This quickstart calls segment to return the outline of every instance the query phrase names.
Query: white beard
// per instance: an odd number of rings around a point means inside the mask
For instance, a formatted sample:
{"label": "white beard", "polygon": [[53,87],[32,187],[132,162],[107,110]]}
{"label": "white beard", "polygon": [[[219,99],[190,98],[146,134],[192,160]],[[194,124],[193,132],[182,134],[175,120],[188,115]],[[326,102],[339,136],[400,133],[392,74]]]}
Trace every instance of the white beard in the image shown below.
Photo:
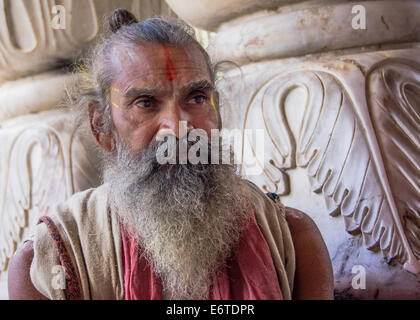
{"label": "white beard", "polygon": [[105,172],[105,181],[111,184],[110,200],[112,206],[129,232],[138,240],[145,251],[146,257],[153,267],[154,272],[162,279],[164,292],[171,292],[170,299],[207,299],[207,287],[220,269],[231,255],[233,247],[237,242],[243,229],[249,220],[244,184],[232,165],[156,165],[155,148],[150,147],[140,155],[132,154],[126,147],[120,146],[115,159],[109,159]]}

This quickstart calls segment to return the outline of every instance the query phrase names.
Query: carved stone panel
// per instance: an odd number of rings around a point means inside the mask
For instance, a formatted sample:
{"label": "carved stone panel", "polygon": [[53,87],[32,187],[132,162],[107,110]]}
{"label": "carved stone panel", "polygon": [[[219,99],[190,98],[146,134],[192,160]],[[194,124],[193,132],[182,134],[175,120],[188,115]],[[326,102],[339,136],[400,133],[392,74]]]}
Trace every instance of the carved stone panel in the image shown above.
{"label": "carved stone panel", "polygon": [[[0,0],[0,81],[13,79],[51,69],[64,64],[68,64],[67,60],[71,60],[82,50],[87,48],[97,36],[108,15],[116,8],[124,8],[132,10],[139,18],[146,18],[156,15],[169,13],[170,11],[163,0],[57,0],[50,1],[42,0]],[[56,5],[64,6],[65,11],[53,10]],[[54,28],[53,21],[63,14],[62,19],[56,21],[58,23]]]}
{"label": "carved stone panel", "polygon": [[73,81],[77,81],[77,77],[69,73],[62,70],[57,70],[19,79],[14,81],[10,81],[0,84],[0,122],[21,115],[38,112],[55,108],[61,104],[66,92],[66,87],[71,85]]}
{"label": "carved stone panel", "polygon": [[[420,2],[416,0],[404,0],[400,1],[386,0],[373,1],[342,2],[332,1],[310,1],[298,6],[291,5],[280,7],[276,10],[270,10],[262,11],[227,22],[221,25],[209,51],[216,61],[229,60],[242,65],[267,59],[284,58],[302,56],[306,54],[323,53],[334,50],[350,50],[357,52],[379,50],[412,46],[417,47],[420,40],[420,24],[419,20]],[[366,19],[365,29],[354,28],[353,23],[356,15],[352,13],[356,4],[363,6]]]}
{"label": "carved stone panel", "polygon": [[223,22],[257,11],[267,9],[276,9],[283,5],[288,5],[302,2],[305,0],[222,0],[202,0],[198,1],[184,0],[166,0],[174,12],[193,25],[206,30],[216,31],[218,26]]}
{"label": "carved stone panel", "polygon": [[[2,151],[0,155],[0,277],[4,278],[9,262],[17,247],[30,231],[30,227],[36,224],[39,217],[48,214],[51,207],[65,200],[75,193],[99,185],[98,159],[95,154],[93,140],[84,137],[72,123],[72,115],[67,111],[54,110],[35,115],[22,116],[2,123],[0,130],[0,138]],[[0,299],[4,298],[5,292],[0,292]],[[0,283],[0,287],[4,287],[5,283]]]}
{"label": "carved stone panel", "polygon": [[[242,174],[268,192],[277,192],[284,203],[308,213],[318,225],[328,246],[336,275],[337,297],[364,297],[375,298],[376,289],[380,290],[379,298],[392,298],[399,293],[409,297],[420,295],[414,276],[406,272],[402,276],[399,265],[412,274],[420,274],[420,170],[420,65],[420,50],[408,49],[361,54],[297,59],[276,60],[246,65],[239,71],[235,69],[225,74],[218,84],[221,97],[224,125],[229,128],[250,129],[261,129],[265,131],[264,155],[256,153],[255,141],[244,139],[241,152],[243,157],[254,157],[263,170],[262,176],[247,175],[247,168],[243,167]],[[352,268],[360,264],[366,268],[370,289],[358,291],[351,288]]]}

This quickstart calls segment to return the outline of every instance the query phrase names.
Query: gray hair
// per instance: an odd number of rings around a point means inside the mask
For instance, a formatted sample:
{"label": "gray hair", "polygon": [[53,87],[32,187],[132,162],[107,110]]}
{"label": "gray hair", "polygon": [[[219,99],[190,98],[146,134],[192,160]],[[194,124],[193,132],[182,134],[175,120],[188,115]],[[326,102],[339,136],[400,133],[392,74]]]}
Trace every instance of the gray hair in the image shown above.
{"label": "gray hair", "polygon": [[69,93],[70,103],[75,110],[76,120],[77,125],[86,130],[88,121],[88,105],[93,102],[97,112],[103,115],[103,121],[98,129],[104,132],[108,132],[113,129],[113,125],[111,117],[111,110],[109,98],[110,92],[110,86],[115,74],[112,61],[113,49],[122,46],[130,47],[143,45],[147,43],[154,43],[182,47],[187,47],[196,46],[202,53],[207,65],[211,79],[214,85],[215,79],[215,73],[210,58],[208,54],[195,38],[195,33],[193,28],[178,20],[171,21],[160,18],[153,18],[138,22],[134,15],[123,9],[116,9],[109,19],[109,31],[105,33],[102,39],[92,51],[88,58],[77,68],[77,73],[82,76],[77,82],[76,86]]}

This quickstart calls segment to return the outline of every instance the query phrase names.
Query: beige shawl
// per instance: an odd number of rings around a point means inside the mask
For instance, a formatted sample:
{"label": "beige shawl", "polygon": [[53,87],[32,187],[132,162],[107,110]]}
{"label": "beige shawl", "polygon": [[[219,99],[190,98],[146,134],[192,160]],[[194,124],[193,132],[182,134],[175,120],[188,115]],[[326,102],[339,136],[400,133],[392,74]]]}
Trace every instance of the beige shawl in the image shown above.
{"label": "beige shawl", "polygon": [[[107,204],[108,184],[76,194],[63,204],[58,205],[48,214],[54,221],[69,253],[80,282],[82,297],[87,300],[94,299],[118,300],[124,298],[123,268],[120,227],[118,219],[110,210]],[[285,217],[285,208],[282,204],[273,202],[252,183],[248,183],[250,190],[251,202],[254,206],[256,219],[269,246],[277,272],[284,299],[291,299],[292,293],[295,268],[295,254],[291,236]],[[34,242],[34,258],[31,266],[30,275],[35,288],[42,294],[51,299],[65,299],[65,294],[57,280],[60,263],[52,240],[44,223],[34,226],[32,238]]]}

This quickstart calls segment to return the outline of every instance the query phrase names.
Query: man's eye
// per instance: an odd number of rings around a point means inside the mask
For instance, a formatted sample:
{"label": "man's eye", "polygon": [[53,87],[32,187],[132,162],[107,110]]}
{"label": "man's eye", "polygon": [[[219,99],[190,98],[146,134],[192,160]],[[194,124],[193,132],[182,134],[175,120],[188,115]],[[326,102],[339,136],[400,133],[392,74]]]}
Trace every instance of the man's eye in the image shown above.
{"label": "man's eye", "polygon": [[152,98],[143,98],[136,100],[134,104],[135,106],[143,108],[150,108],[152,105]]}
{"label": "man's eye", "polygon": [[196,104],[203,104],[207,99],[207,97],[203,95],[200,95],[196,96],[191,99],[190,99],[189,103]]}

